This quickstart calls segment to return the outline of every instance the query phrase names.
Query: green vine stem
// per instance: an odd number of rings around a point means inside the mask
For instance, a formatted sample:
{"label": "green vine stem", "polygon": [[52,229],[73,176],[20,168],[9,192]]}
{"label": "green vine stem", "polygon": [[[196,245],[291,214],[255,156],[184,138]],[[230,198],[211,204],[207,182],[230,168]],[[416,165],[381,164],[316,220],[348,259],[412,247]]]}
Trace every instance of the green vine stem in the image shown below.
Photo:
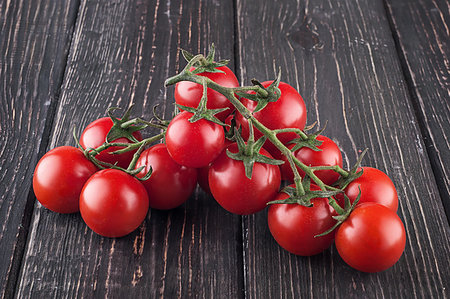
{"label": "green vine stem", "polygon": [[348,177],[349,173],[347,171],[343,169],[338,165],[334,165],[332,166],[310,166],[311,170],[315,171],[320,170],[332,170],[334,171],[343,177]]}
{"label": "green vine stem", "polygon": [[[100,146],[96,148],[88,148],[84,149],[79,142],[77,138],[74,130],[73,134],[75,139],[78,146],[83,152],[87,159],[94,163],[98,168],[103,169],[110,168],[119,169],[126,172],[131,175],[135,175],[142,170],[136,171],[134,169],[139,158],[142,152],[147,145],[162,139],[165,135],[165,129],[163,132],[135,143],[112,143],[106,142]],[[124,148],[115,151],[110,154],[119,154],[130,151],[137,150],[134,154],[132,160],[126,170],[110,163],[100,161],[94,157],[104,150],[112,147],[122,147]]]}
{"label": "green vine stem", "polygon": [[[277,133],[288,132],[296,132],[303,138],[307,138],[305,133],[298,129],[286,129],[272,130],[268,128],[255,118],[249,110],[236,98],[235,93],[237,90],[242,91],[252,91],[260,93],[262,95],[267,94],[267,92],[257,85],[253,86],[247,86],[235,88],[227,88],[216,83],[208,78],[194,74],[189,69],[197,62],[204,58],[202,54],[200,54],[193,57],[179,74],[169,78],[165,82],[165,86],[172,85],[182,81],[190,81],[198,84],[202,84],[206,81],[207,87],[212,89],[220,93],[226,97],[243,117],[251,121],[251,123],[277,147],[286,157],[290,164],[294,173],[294,178],[297,190],[300,196],[306,194],[301,183],[301,178],[295,166],[298,166],[307,175],[323,190],[340,190],[325,184],[314,174],[314,169],[306,165],[297,159],[293,154],[277,137]],[[340,174],[347,175],[346,171],[342,169],[337,169]]]}

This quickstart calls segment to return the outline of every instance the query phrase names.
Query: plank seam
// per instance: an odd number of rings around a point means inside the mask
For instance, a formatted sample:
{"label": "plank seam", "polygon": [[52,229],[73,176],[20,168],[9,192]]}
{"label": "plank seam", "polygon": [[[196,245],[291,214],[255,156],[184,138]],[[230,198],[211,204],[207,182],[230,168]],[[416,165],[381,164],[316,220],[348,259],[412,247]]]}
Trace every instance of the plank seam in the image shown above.
{"label": "plank seam", "polygon": [[[17,242],[15,247],[11,264],[11,267],[6,280],[6,285],[4,294],[4,298],[13,298],[15,293],[21,270],[26,247],[28,243],[28,235],[31,222],[33,216],[34,208],[36,200],[32,186],[31,184],[26,201],[23,215],[17,236]],[[60,97],[63,82],[67,69],[69,54],[74,36],[74,30],[78,17],[80,4],[80,0],[76,0],[76,7],[75,16],[70,27],[69,35],[71,37],[68,43],[67,52],[63,61],[63,71],[56,85],[57,86],[54,97],[50,99],[50,102],[42,135],[41,142],[39,146],[38,157],[42,157],[46,151],[49,143],[52,130],[53,123],[56,113]]]}
{"label": "plank seam", "polygon": [[424,117],[420,108],[418,101],[418,95],[416,90],[414,87],[412,76],[409,71],[406,56],[401,46],[399,36],[394,23],[394,18],[390,11],[387,0],[383,0],[383,3],[386,15],[394,42],[396,50],[400,63],[402,74],[405,80],[408,94],[411,102],[421,135],[432,170],[433,174],[449,225],[450,223],[450,198],[446,190],[444,185],[440,183],[438,178],[443,176],[443,171],[440,166],[436,161],[438,160],[435,156],[435,145],[430,141],[431,137],[427,131]]}
{"label": "plank seam", "polygon": [[[239,216],[239,224],[240,232],[237,237],[237,258],[238,258],[237,262],[241,267],[242,272],[241,274],[241,278],[238,285],[242,292],[240,294],[242,298],[247,298],[247,290],[248,286],[246,277],[248,276],[246,272],[248,268],[245,261],[246,253],[246,247],[244,243],[249,241],[246,239],[244,219],[243,218],[247,216]],[[233,14],[233,35],[234,44],[233,42],[234,68],[234,72],[239,82],[241,82],[240,65],[239,48],[240,50],[239,36],[238,5],[237,0],[232,0]]]}

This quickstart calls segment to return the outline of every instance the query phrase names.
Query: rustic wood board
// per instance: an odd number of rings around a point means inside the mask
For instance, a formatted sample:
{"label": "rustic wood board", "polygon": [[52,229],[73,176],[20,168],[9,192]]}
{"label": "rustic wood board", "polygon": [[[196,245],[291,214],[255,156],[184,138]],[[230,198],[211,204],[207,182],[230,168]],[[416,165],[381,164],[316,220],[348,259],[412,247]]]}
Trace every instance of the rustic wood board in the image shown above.
{"label": "rustic wood board", "polygon": [[449,2],[444,0],[426,1],[421,0],[415,1],[399,1],[385,0],[393,33],[399,53],[412,101],[424,140],[426,150],[430,158],[430,162],[435,175],[440,195],[443,201],[448,220],[450,221],[450,142],[448,136],[450,132],[450,64],[449,60],[450,46],[450,17]]}
{"label": "rustic wood board", "polygon": [[[137,231],[126,237],[117,239],[102,238],[87,228],[79,215],[58,215],[36,205],[33,215],[28,242],[16,295],[20,298],[35,297],[73,297],[90,298],[96,295],[121,298],[140,298],[164,296],[168,298],[201,296],[206,297],[220,296],[241,297],[243,292],[241,226],[240,217],[226,213],[209,197],[199,190],[184,206],[169,212],[151,210],[145,222]],[[202,1],[135,1],[113,2],[107,0],[94,2],[86,1],[81,2],[63,84],[61,98],[55,118],[50,147],[73,143],[71,133],[73,127],[81,128],[102,115],[109,106],[127,107],[130,102],[134,102],[136,114],[150,119],[152,105],[161,104],[159,109],[167,118],[173,111],[173,88],[166,89],[163,84],[165,79],[174,74],[184,65],[178,47],[182,46],[194,52],[203,51],[211,42],[215,42],[219,50],[218,57],[233,57],[233,25],[227,21],[233,18],[232,2],[217,2],[213,5],[207,5]]]}
{"label": "rustic wood board", "polygon": [[[27,1],[3,1],[0,5],[0,158],[0,220],[0,297],[37,298],[58,297],[218,297],[222,298],[379,297],[447,297],[450,278],[448,258],[450,231],[441,201],[448,205],[448,92],[448,5],[444,0],[424,1],[300,1],[266,2],[255,5],[248,1],[140,1],[114,2],[105,0],[62,3]],[[173,88],[164,89],[163,80],[179,71],[184,64],[177,47],[181,46],[195,53],[202,52],[212,42],[216,43],[220,58],[230,58],[239,78],[247,85],[253,77],[264,80],[273,78],[278,66],[282,67],[284,80],[300,90],[307,104],[309,122],[330,123],[326,132],[342,148],[346,165],[352,164],[362,149],[371,148],[363,164],[380,168],[394,180],[400,195],[399,213],[407,230],[407,246],[404,256],[393,268],[379,274],[366,274],[351,270],[339,257],[334,247],[310,259],[291,255],[276,244],[267,228],[266,212],[244,218],[224,212],[212,198],[199,189],[184,206],[170,211],[150,211],[144,225],[129,236],[117,239],[100,238],[85,226],[80,215],[61,215],[50,212],[36,203],[31,187],[31,176],[38,158],[49,148],[74,143],[71,136],[73,127],[80,129],[103,114],[108,106],[125,107],[133,101],[136,115],[150,118],[152,105],[160,104],[159,111],[169,118],[173,110]]]}
{"label": "rustic wood board", "polygon": [[78,5],[75,1],[0,1],[0,220],[0,297],[11,297],[13,293],[19,271],[35,199],[30,190],[33,171],[38,159],[43,153],[47,145],[54,113],[57,104]]}
{"label": "rustic wood board", "polygon": [[246,294],[248,298],[298,298],[302,297],[337,298],[362,298],[367,296],[400,298],[417,297],[439,298],[448,295],[449,283],[448,253],[450,248],[448,224],[415,115],[382,1],[325,1],[293,1],[269,2],[256,6],[247,1],[237,1],[239,75],[247,84],[252,77],[262,80],[273,78],[277,67],[281,66],[284,72],[282,79],[299,89],[307,103],[309,124],[317,120],[321,126],[328,119],[326,134],[334,139],[342,149],[347,165],[354,163],[359,152],[368,146],[370,152],[362,164],[376,167],[386,172],[393,180],[399,193],[400,202],[399,213],[405,224],[407,232],[407,243],[405,253],[397,264],[387,271],[375,274],[366,274],[355,271],[346,266],[333,248],[319,255],[308,258],[294,256],[281,249],[272,238],[267,227],[266,213],[261,213],[244,219],[245,276]]}

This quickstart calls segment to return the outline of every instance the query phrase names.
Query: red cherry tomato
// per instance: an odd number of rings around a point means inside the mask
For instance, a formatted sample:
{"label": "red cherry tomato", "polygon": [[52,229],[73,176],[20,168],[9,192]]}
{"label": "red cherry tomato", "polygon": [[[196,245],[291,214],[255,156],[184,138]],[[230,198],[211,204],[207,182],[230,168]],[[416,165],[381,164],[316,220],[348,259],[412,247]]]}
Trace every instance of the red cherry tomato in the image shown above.
{"label": "red cherry tomato", "polygon": [[198,168],[206,166],[218,156],[222,150],[224,143],[224,131],[222,126],[204,119],[201,119],[193,123],[189,122],[189,118],[194,114],[184,111],[173,118],[168,127],[166,133],[166,143],[168,152],[174,161],[184,166]]}
{"label": "red cherry tomato", "polygon": [[366,203],[362,204],[358,204],[356,208],[338,229],[336,233],[335,245],[338,251],[343,260],[352,267],[360,271],[367,272],[379,272],[387,269],[396,263],[399,259],[404,251],[406,240],[406,233],[402,222],[396,213],[384,206],[374,203]]}
{"label": "red cherry tomato", "polygon": [[[306,121],[306,106],[301,96],[293,87],[286,83],[280,82],[279,87],[281,94],[280,98],[275,102],[271,102],[263,109],[253,114],[257,120],[270,129],[295,128],[304,129]],[[249,134],[248,122],[241,114],[237,113],[236,118],[237,123],[242,126],[242,134],[245,140],[248,138]],[[287,133],[281,133],[277,135],[280,141],[285,144],[289,141],[297,137],[297,134],[289,132]],[[269,141],[267,141],[264,146],[276,159],[281,156],[278,149]],[[257,102],[242,98],[242,102],[251,112],[256,108]],[[268,87],[273,81],[267,81],[262,83],[263,87]],[[263,135],[257,130],[255,130],[255,139],[260,137]]]}
{"label": "red cherry tomato", "polygon": [[36,167],[33,178],[33,187],[37,200],[45,207],[55,212],[62,213],[74,213],[79,211],[79,197],[84,184],[98,169],[95,165],[86,158],[81,150],[77,148],[69,146],[60,146],[48,152],[41,158]]}
{"label": "red cherry tomato", "polygon": [[[322,151],[315,151],[306,147],[301,148],[294,152],[295,157],[308,166],[331,166],[338,165],[342,168],[343,164],[342,155],[337,145],[332,140],[325,136],[319,135],[316,139],[323,142],[318,148]],[[330,185],[337,181],[339,174],[332,170],[319,170],[314,172],[318,178],[322,180],[326,184]],[[286,162],[281,165],[281,169],[283,178],[293,183],[293,172],[285,156],[280,157]],[[301,169],[297,167],[300,174],[303,178],[305,174]],[[292,144],[287,147],[291,149],[295,146]]]}
{"label": "red cherry tomato", "polygon": [[[361,195],[359,203],[374,202],[383,205],[387,207],[396,213],[398,208],[398,197],[396,189],[393,183],[385,173],[377,169],[370,167],[362,167],[363,173],[360,177],[350,183],[344,191],[352,203],[353,203],[359,193],[359,187],[361,190]],[[337,196],[342,203],[343,196],[338,194]]]}
{"label": "red cherry tomato", "polygon": [[149,203],[147,193],[144,187],[137,179],[122,171],[115,169],[105,169],[94,174],[86,183],[80,195],[80,209],[81,215],[88,227],[98,234],[107,237],[122,237],[134,231],[144,220],[148,211]]}
{"label": "red cherry tomato", "polygon": [[[199,104],[203,94],[203,85],[188,81],[183,81],[176,84],[175,91],[175,99],[176,103],[185,106],[196,108]],[[207,108],[211,109],[230,108],[215,115],[216,117],[222,121],[230,114],[234,111],[234,107],[228,99],[220,93],[208,88],[207,91]],[[227,66],[217,68],[225,73],[213,73],[207,72],[197,74],[206,77],[222,86],[229,87],[238,87],[239,85],[237,78],[231,70]],[[191,68],[192,71],[195,68]]]}
{"label": "red cherry tomato", "polygon": [[[208,176],[210,189],[212,194],[215,199],[223,208],[232,213],[243,215],[255,213],[265,208],[266,204],[276,196],[280,185],[281,179],[280,171],[278,166],[261,163],[255,163],[251,180],[246,177],[243,162],[229,158],[224,150],[216,160],[211,165]],[[238,152],[237,144],[234,143],[227,147],[230,152],[234,153]],[[270,154],[266,150],[261,149],[260,153],[271,158]]]}
{"label": "red cherry tomato", "polygon": [[[311,201],[314,207],[307,207],[296,204],[274,204],[269,206],[268,213],[268,224],[270,232],[279,245],[291,253],[302,256],[309,256],[318,254],[330,247],[334,239],[334,231],[328,234],[320,237],[315,237],[331,228],[337,222],[332,217],[335,213],[333,208],[329,205],[327,198],[313,198]],[[280,192],[275,200],[282,200],[289,197],[287,193]],[[321,190],[315,185],[311,185],[311,190]]]}
{"label": "red cherry tomato", "polygon": [[[94,121],[87,126],[84,130],[79,141],[83,148],[96,148],[102,145],[105,141],[108,133],[113,125],[112,119],[108,117],[104,117]],[[117,163],[117,165],[121,167],[126,169],[131,161],[135,152],[136,151],[131,151],[120,154],[111,154],[111,153],[124,147],[111,147],[104,150],[94,157],[101,161],[113,164]],[[124,143],[133,143],[126,138],[120,138],[111,142]],[[141,132],[137,131],[132,134],[136,139],[140,141],[142,140]]]}
{"label": "red cherry tomato", "polygon": [[147,191],[149,199],[149,204],[151,208],[164,210],[176,208],[187,200],[195,188],[197,183],[197,169],[179,165],[172,159],[167,151],[165,144],[157,144],[143,151],[137,162],[136,167],[146,166],[144,170],[137,175],[142,178],[152,167],[152,173],[150,178],[142,182]]}

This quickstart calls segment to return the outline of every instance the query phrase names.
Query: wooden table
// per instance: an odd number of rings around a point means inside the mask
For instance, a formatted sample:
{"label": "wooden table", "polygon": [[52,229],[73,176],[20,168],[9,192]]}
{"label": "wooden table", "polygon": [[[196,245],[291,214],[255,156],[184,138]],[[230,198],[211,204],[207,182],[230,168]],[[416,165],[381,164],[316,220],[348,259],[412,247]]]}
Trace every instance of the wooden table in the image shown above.
{"label": "wooden table", "polygon": [[[450,294],[449,163],[449,81],[450,27],[449,4],[444,0],[278,1],[160,0],[138,1],[60,1],[2,0],[0,7],[0,297],[34,298],[99,297],[128,298],[180,297],[221,298],[352,298],[375,297],[404,298],[446,298]],[[182,207],[169,211],[151,210],[142,226],[127,237],[116,239],[101,238],[86,227],[79,214],[61,215],[49,211],[36,202],[32,189],[32,174],[38,159],[49,149],[62,145],[74,145],[71,132],[102,116],[109,106],[125,107],[134,102],[136,115],[150,119],[152,105],[160,104],[160,110],[168,118],[174,110],[173,87],[164,88],[163,81],[186,65],[179,52],[180,47],[202,54],[212,41],[216,44],[219,58],[231,58],[230,65],[242,83],[248,85],[253,77],[263,80],[273,79],[278,66],[283,70],[282,80],[296,87],[304,97],[308,110],[308,122],[328,123],[326,134],[335,140],[342,150],[346,166],[353,164],[361,150],[367,147],[371,150],[363,163],[383,170],[393,179],[399,194],[399,212],[407,231],[406,250],[397,264],[383,273],[367,274],[353,270],[342,261],[334,247],[319,255],[308,258],[295,256],[281,249],[272,238],[267,227],[266,212],[244,217],[229,214],[199,188]]]}

